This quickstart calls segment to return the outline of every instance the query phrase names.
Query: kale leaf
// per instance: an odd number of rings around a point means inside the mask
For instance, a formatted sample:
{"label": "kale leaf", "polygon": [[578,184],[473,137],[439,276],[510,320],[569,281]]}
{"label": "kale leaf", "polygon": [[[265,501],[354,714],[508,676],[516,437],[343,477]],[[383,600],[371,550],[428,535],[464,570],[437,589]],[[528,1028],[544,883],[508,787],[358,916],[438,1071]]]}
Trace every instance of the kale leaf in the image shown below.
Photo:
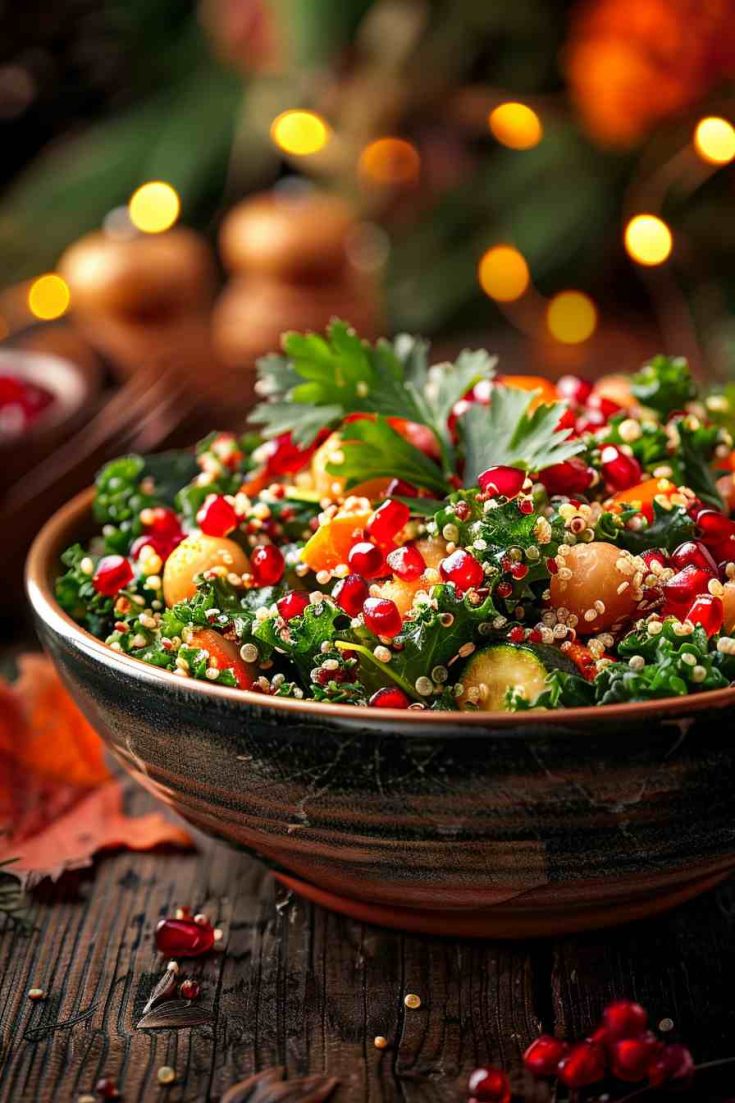
{"label": "kale leaf", "polygon": [[698,392],[686,359],[682,357],[670,357],[658,354],[631,378],[631,392],[642,405],[654,410],[665,419],[675,411],[684,409],[687,403],[696,398]]}

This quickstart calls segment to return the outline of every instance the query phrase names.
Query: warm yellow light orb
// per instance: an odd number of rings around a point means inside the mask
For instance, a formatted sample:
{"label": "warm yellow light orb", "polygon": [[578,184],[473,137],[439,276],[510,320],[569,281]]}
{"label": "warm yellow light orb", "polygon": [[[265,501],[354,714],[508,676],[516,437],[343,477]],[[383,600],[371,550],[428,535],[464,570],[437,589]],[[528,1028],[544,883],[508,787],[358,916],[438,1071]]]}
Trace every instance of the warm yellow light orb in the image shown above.
{"label": "warm yellow light orb", "polygon": [[39,277],[31,284],[28,294],[28,305],[31,312],[35,317],[41,320],[53,320],[59,318],[65,314],[69,307],[70,301],[70,293],[68,285],[63,278],[56,274],[50,273]]}
{"label": "warm yellow light orb", "polygon": [[537,145],[543,137],[543,128],[539,116],[526,104],[515,102],[507,102],[496,107],[490,114],[488,120],[491,131],[499,143],[516,150],[528,150]]}
{"label": "warm yellow light orb", "polygon": [[318,152],[325,147],[331,136],[331,130],[325,120],[314,112],[302,110],[287,110],[278,115],[271,125],[271,138],[275,145],[285,153],[296,156],[307,156]]}
{"label": "warm yellow light orb", "polygon": [[711,164],[720,165],[729,164],[735,157],[735,129],[729,121],[720,117],[706,117],[699,122],[695,130],[694,143],[697,152],[702,159]]}
{"label": "warm yellow light orb", "polygon": [[582,292],[570,290],[558,293],[548,304],[546,318],[549,331],[554,338],[565,344],[578,344],[588,339],[595,331],[597,324],[597,309],[592,300]]}
{"label": "warm yellow light orb", "polygon": [[359,159],[358,170],[361,177],[369,183],[386,186],[406,186],[416,183],[420,173],[420,154],[412,143],[404,139],[393,137],[385,137],[373,141],[363,149]]}
{"label": "warm yellow light orb", "polygon": [[524,294],[530,284],[530,274],[525,258],[517,249],[509,245],[498,245],[488,249],[481,259],[478,266],[478,278],[483,291],[492,299],[502,302],[510,302],[518,299]]}
{"label": "warm yellow light orb", "polygon": [[641,214],[633,217],[627,224],[624,237],[626,250],[631,258],[641,265],[653,266],[663,263],[671,254],[673,243],[671,231],[663,220],[651,214]]}
{"label": "warm yellow light orb", "polygon": [[169,184],[163,181],[150,181],[139,187],[131,196],[128,206],[129,219],[137,229],[146,233],[161,233],[172,227],[179,217],[180,211],[180,201],[176,190]]}

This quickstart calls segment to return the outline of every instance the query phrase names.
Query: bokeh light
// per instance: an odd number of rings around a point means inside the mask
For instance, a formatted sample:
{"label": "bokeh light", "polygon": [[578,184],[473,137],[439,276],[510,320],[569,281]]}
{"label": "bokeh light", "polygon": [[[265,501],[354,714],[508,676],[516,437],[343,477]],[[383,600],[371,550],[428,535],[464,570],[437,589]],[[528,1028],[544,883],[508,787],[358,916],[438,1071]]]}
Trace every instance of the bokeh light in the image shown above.
{"label": "bokeh light", "polygon": [[582,292],[571,290],[557,293],[548,304],[546,318],[549,331],[556,340],[566,344],[578,344],[588,339],[595,331],[597,324],[597,309],[592,300]]}
{"label": "bokeh light", "polygon": [[735,159],[735,129],[729,121],[723,118],[713,116],[704,118],[697,124],[694,136],[694,144],[697,152],[702,159],[709,163],[717,165],[724,165]]}
{"label": "bokeh light", "polygon": [[393,137],[386,137],[375,140],[365,147],[360,155],[358,169],[361,177],[369,183],[392,186],[408,186],[417,182],[420,172],[420,155],[415,146],[407,140]]}
{"label": "bokeh light", "polygon": [[517,150],[528,150],[539,144],[543,136],[543,128],[539,115],[524,103],[508,102],[498,106],[490,113],[488,121],[490,129],[497,141],[510,148]]}
{"label": "bokeh light", "polygon": [[522,254],[511,245],[497,245],[487,250],[478,264],[478,278],[483,291],[492,299],[502,302],[510,302],[518,299],[524,294],[530,284],[530,275],[527,263]]}
{"label": "bokeh light", "polygon": [[54,320],[64,315],[70,306],[70,293],[68,285],[63,278],[53,272],[39,277],[32,282],[28,292],[28,306],[32,314],[40,320]]}
{"label": "bokeh light", "polygon": [[271,125],[271,138],[275,145],[285,153],[296,156],[307,156],[318,152],[326,146],[331,136],[331,129],[323,118],[314,112],[303,110],[287,110],[278,115]]}
{"label": "bokeh light", "polygon": [[180,214],[180,201],[176,190],[169,184],[163,181],[150,181],[139,187],[131,196],[128,206],[130,221],[140,231],[153,234],[164,232],[173,226]]}
{"label": "bokeh light", "polygon": [[663,263],[671,254],[673,243],[671,231],[664,221],[655,215],[641,214],[633,217],[626,226],[624,237],[626,251],[633,260],[642,265],[653,266]]}

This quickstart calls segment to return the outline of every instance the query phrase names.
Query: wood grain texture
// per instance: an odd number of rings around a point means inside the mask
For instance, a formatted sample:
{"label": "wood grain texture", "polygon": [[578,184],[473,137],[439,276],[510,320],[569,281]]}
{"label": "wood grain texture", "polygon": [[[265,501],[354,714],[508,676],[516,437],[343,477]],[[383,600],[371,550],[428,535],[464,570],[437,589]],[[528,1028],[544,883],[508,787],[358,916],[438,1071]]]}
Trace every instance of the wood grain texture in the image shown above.
{"label": "wood grain texture", "polygon": [[[198,854],[109,855],[91,872],[34,895],[31,913],[36,930],[26,938],[8,926],[0,936],[0,1102],[5,1103],[71,1103],[103,1074],[117,1079],[127,1103],[217,1103],[229,1086],[269,1066],[283,1066],[292,1078],[318,1072],[339,1078],[336,1103],[447,1103],[462,1099],[464,1079],[474,1065],[488,1060],[515,1069],[514,1084],[530,1101],[547,1099],[543,1088],[532,1090],[517,1073],[521,1051],[542,1027],[573,1035],[585,1033],[610,995],[636,995],[649,1007],[654,1023],[668,1015],[701,1061],[732,1055],[735,1009],[731,996],[734,958],[735,886],[731,883],[661,919],[617,930],[548,942],[517,944],[460,942],[381,931],[326,912],[282,891],[257,862],[208,842]],[[198,962],[182,963],[182,975],[197,976],[203,986],[199,1005],[208,1021],[187,1029],[135,1029],[149,995],[165,965],[152,944],[155,923],[181,903],[207,910],[224,930],[224,949]],[[162,1064],[176,1069],[177,1083],[164,1089],[155,1077]],[[420,1010],[406,1010],[402,997],[411,990],[423,998]],[[34,985],[47,991],[46,1001],[32,1004],[26,993]],[[372,1046],[375,1035],[384,1034],[392,1044],[381,1053]],[[149,801],[142,793],[133,798],[141,809]]]}

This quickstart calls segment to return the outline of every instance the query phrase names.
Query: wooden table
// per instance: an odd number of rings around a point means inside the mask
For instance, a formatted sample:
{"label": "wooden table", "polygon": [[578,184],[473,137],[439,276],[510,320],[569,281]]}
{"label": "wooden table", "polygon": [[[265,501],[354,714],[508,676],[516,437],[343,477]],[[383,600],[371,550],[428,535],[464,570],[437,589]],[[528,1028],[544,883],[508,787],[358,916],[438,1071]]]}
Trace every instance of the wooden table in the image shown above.
{"label": "wooden table", "polygon": [[[25,936],[8,926],[0,937],[0,1100],[15,1103],[67,1103],[90,1091],[100,1076],[115,1077],[127,1103],[216,1101],[231,1084],[269,1066],[284,1066],[289,1077],[321,1072],[340,1079],[335,1102],[380,1101],[463,1101],[467,1073],[487,1060],[517,1071],[522,1050],[541,1028],[578,1036],[587,1031],[610,996],[635,995],[649,1008],[654,1025],[668,1016],[676,1025],[668,1037],[687,1041],[699,1062],[732,1056],[735,1030],[735,880],[661,919],[620,929],[538,943],[476,943],[407,936],[362,925],[321,910],[281,891],[259,862],[207,841],[196,854],[118,854],[101,858],[94,869],[32,895],[31,918],[37,929]],[[181,971],[202,980],[202,996],[196,1005],[204,1022],[184,1028],[137,1029],[142,1009],[164,965],[152,942],[156,921],[182,903],[206,910],[224,930],[222,949]],[[724,1099],[712,1086],[717,1079],[735,1093],[735,1070],[705,1074],[692,1100]],[[515,1073],[514,1084],[528,1101],[549,1099],[546,1088],[533,1088]],[[164,1088],[156,1077],[161,1065],[174,1068],[177,1082]],[[421,995],[422,1008],[409,1011],[402,1002],[407,991]],[[26,995],[33,986],[46,990],[46,1000],[34,1004]],[[381,1053],[372,1042],[383,1034],[391,1044]],[[137,792],[132,799],[141,811],[150,798]]]}

